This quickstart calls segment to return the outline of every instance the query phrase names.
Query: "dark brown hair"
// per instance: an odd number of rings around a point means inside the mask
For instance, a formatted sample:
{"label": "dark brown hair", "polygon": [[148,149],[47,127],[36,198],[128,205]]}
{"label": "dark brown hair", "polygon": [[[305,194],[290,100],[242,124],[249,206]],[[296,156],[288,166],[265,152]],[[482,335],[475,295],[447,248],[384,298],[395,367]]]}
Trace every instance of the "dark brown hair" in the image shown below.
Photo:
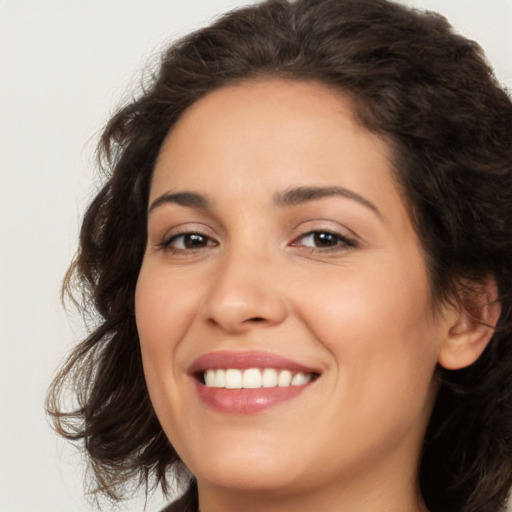
{"label": "dark brown hair", "polygon": [[[162,431],[151,405],[143,374],[134,311],[134,293],[146,242],[146,211],[152,171],[164,137],[188,107],[210,91],[227,84],[264,77],[318,81],[350,97],[361,124],[386,139],[393,150],[397,181],[413,216],[423,246],[435,300],[446,300],[465,278],[473,282],[493,275],[498,285],[502,314],[490,345],[475,364],[458,372],[439,369],[440,389],[427,432],[420,467],[420,484],[424,500],[432,512],[497,512],[503,505],[512,481],[512,102],[496,81],[478,45],[454,33],[443,16],[408,9],[385,0],[273,0],[235,11],[173,45],[162,56],[160,66],[136,99],[119,110],[106,127],[99,145],[100,163],[107,174],[105,183],[86,211],[80,237],[80,249],[64,284],[86,311],[97,313],[97,327],[72,353],[49,390],[47,408],[58,432],[69,439],[83,441],[96,478],[97,490],[118,499],[131,479],[148,485],[153,477],[167,490],[166,472],[181,468],[180,460]],[[72,387],[76,407],[66,410],[63,405],[69,383]]]}

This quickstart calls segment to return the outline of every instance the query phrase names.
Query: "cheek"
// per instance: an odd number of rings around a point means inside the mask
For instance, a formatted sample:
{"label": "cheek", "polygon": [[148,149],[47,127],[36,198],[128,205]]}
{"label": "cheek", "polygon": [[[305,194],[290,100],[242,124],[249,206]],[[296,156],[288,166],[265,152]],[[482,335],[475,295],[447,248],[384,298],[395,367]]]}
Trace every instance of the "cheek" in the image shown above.
{"label": "cheek", "polygon": [[169,297],[165,287],[161,281],[153,278],[149,272],[145,272],[145,269],[143,265],[137,284],[135,298],[135,306],[136,320],[142,352],[151,354],[163,348],[161,344],[167,321],[166,311],[169,307],[168,301]]}
{"label": "cheek", "polygon": [[169,394],[175,393],[173,384],[181,373],[177,363],[176,352],[191,320],[192,299],[187,291],[192,287],[181,287],[178,279],[172,278],[160,269],[153,268],[151,264],[142,264],[135,295],[135,311],[145,376],[152,401],[157,411],[161,409],[160,404],[166,404]]}
{"label": "cheek", "polygon": [[[401,270],[401,280],[396,280],[395,268],[382,266],[375,271],[369,268],[360,274],[355,272],[341,280],[325,282],[315,298],[313,289],[308,296],[308,323],[324,346],[330,353],[337,369],[333,374],[335,380],[332,387],[331,403],[336,405],[332,410],[331,424],[348,428],[346,436],[356,439],[366,436],[370,446],[374,435],[394,445],[414,426],[421,431],[429,416],[435,394],[433,376],[437,363],[438,333],[430,315],[427,282],[421,271],[409,276]],[[368,425],[382,426],[380,433],[369,434]],[[345,426],[345,415],[339,411],[351,411],[351,425]]]}
{"label": "cheek", "polygon": [[172,355],[172,351],[186,329],[192,317],[194,299],[192,291],[194,287],[189,283],[182,283],[178,277],[171,275],[160,269],[156,269],[150,264],[142,264],[135,295],[135,305],[136,321],[142,350],[148,354],[161,356],[163,351],[167,352],[167,358]]}
{"label": "cheek", "polygon": [[185,404],[179,390],[184,374],[176,356],[185,333],[191,322],[194,298],[191,292],[194,288],[190,283],[186,286],[177,278],[168,274],[165,270],[143,263],[137,284],[135,296],[135,310],[145,378],[152,404],[163,427],[169,437],[174,437],[172,426],[177,423],[177,419],[184,414]]}
{"label": "cheek", "polygon": [[418,255],[417,261],[409,258],[408,265],[401,265],[402,260],[397,258],[382,261],[380,265],[351,267],[349,271],[310,281],[308,286],[307,301],[303,302],[302,314],[306,322],[330,352],[339,367],[341,379],[349,375],[353,382],[367,382],[377,386],[407,380],[410,385],[425,387],[430,381],[436,364],[439,347],[439,333],[430,311],[430,298],[426,273]]}

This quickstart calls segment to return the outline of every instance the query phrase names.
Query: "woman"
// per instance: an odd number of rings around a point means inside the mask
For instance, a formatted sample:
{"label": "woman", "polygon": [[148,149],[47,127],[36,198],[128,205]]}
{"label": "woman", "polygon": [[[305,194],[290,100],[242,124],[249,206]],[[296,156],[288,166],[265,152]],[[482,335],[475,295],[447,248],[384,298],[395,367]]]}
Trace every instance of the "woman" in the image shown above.
{"label": "woman", "polygon": [[[465,512],[502,510],[512,481],[511,351],[512,189],[512,102],[496,82],[477,45],[453,33],[443,17],[416,12],[384,0],[273,0],[232,13],[174,45],[163,55],[159,71],[140,97],[115,114],[102,135],[99,155],[110,176],[85,213],[79,253],[65,283],[82,285],[84,304],[100,313],[99,326],[73,353],[50,389],[48,409],[59,432],[70,439],[83,440],[95,473],[98,491],[118,500],[132,478],[147,485],[154,476],[166,491],[169,469],[189,486],[183,498],[165,510],[252,511],[324,510]],[[72,379],[78,402],[76,411],[64,412],[59,403],[65,383]]]}

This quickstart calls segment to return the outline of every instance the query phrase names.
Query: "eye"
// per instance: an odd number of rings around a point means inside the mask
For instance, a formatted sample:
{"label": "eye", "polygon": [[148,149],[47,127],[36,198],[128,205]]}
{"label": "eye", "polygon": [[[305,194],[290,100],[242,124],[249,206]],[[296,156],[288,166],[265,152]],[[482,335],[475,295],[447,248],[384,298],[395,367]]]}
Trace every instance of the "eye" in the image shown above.
{"label": "eye", "polygon": [[327,231],[312,231],[302,235],[293,242],[292,245],[305,247],[313,249],[340,249],[348,247],[354,247],[356,242],[338,233]]}
{"label": "eye", "polygon": [[163,249],[176,252],[181,251],[185,251],[196,250],[211,246],[217,245],[215,241],[203,234],[191,232],[189,233],[182,233],[174,235],[164,240],[160,245]]}

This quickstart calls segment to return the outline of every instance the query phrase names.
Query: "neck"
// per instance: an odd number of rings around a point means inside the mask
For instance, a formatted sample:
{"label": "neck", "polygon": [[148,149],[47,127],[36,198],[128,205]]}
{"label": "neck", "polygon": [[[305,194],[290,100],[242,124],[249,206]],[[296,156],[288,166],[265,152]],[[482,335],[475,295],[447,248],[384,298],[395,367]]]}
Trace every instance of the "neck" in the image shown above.
{"label": "neck", "polygon": [[[387,478],[368,478],[364,483],[360,480],[344,481],[343,485],[338,482],[315,490],[314,486],[303,488],[298,491],[287,490],[271,491],[263,489],[253,490],[236,490],[219,488],[199,481],[199,498],[200,512],[238,512],[242,510],[246,512],[309,512],[313,510],[320,510],[324,512],[399,512],[428,512],[420,493],[416,477],[413,471],[412,477],[399,480],[388,475]],[[370,477],[375,475],[366,475]]]}

